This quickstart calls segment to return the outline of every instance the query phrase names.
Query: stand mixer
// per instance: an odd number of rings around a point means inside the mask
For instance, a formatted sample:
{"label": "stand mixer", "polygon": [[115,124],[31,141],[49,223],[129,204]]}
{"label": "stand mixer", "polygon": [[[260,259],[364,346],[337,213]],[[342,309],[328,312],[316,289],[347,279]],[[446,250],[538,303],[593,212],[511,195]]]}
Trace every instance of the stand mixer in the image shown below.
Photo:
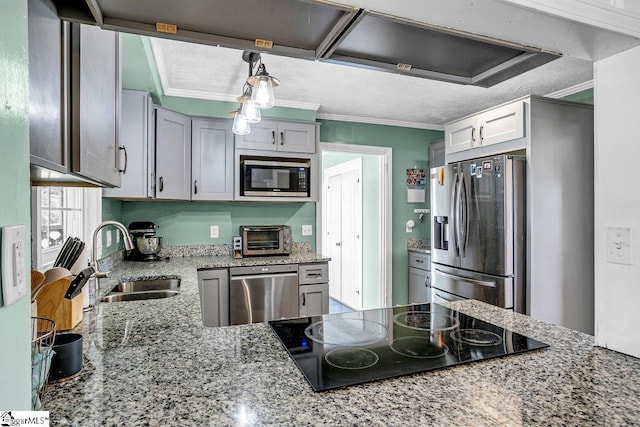
{"label": "stand mixer", "polygon": [[157,225],[149,221],[130,222],[128,229],[134,243],[134,249],[128,252],[125,256],[125,260],[138,261],[156,261],[161,259],[158,255],[162,247],[162,238],[156,236]]}

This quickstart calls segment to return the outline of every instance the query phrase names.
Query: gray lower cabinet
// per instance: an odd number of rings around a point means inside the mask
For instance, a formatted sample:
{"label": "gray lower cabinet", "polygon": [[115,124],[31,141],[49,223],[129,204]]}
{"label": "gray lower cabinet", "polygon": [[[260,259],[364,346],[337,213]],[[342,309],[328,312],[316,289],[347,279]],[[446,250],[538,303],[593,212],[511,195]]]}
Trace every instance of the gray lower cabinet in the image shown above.
{"label": "gray lower cabinet", "polygon": [[431,302],[430,271],[430,254],[423,253],[419,252],[409,251],[409,303],[418,303]]}
{"label": "gray lower cabinet", "polygon": [[126,198],[154,198],[153,185],[153,167],[155,155],[153,140],[154,129],[153,112],[153,106],[150,94],[143,91],[123,90],[121,97],[120,152],[123,169],[121,177],[121,184],[119,188],[109,188],[103,190],[103,197]]}
{"label": "gray lower cabinet", "polygon": [[189,200],[191,193],[191,117],[186,115],[155,106],[156,124],[155,138],[156,158],[155,195],[157,199],[176,200]]}
{"label": "gray lower cabinet", "polygon": [[198,271],[198,284],[203,325],[208,327],[225,326],[229,325],[229,270],[225,267],[224,269],[204,270]]}
{"label": "gray lower cabinet", "polygon": [[192,177],[191,200],[233,200],[233,160],[234,140],[232,130],[232,121],[225,119],[192,119]]}
{"label": "gray lower cabinet", "polygon": [[329,313],[329,287],[328,282],[324,284],[306,285],[299,286],[299,313],[301,317],[308,316],[314,316]]}
{"label": "gray lower cabinet", "polygon": [[299,308],[300,316],[314,316],[329,313],[329,280],[328,263],[300,264],[298,268],[299,294]]}

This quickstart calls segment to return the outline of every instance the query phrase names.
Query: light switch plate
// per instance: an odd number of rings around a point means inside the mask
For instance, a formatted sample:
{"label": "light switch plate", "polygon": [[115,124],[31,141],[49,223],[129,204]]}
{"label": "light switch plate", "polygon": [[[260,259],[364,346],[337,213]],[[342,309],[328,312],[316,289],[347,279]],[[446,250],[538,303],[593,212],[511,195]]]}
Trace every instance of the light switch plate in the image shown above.
{"label": "light switch plate", "polygon": [[219,238],[219,226],[215,225],[211,225],[213,226],[210,226],[210,238]]}
{"label": "light switch plate", "polygon": [[302,225],[302,236],[310,236],[313,234],[312,229],[312,225]]}
{"label": "light switch plate", "polygon": [[18,225],[16,226],[8,226],[2,227],[2,249],[1,258],[2,280],[3,300],[5,306],[11,305],[27,295],[27,285],[25,263],[25,242],[26,234],[24,225]]}
{"label": "light switch plate", "polygon": [[606,231],[606,262],[611,263],[631,265],[632,261],[631,232],[631,228],[617,227],[608,227]]}

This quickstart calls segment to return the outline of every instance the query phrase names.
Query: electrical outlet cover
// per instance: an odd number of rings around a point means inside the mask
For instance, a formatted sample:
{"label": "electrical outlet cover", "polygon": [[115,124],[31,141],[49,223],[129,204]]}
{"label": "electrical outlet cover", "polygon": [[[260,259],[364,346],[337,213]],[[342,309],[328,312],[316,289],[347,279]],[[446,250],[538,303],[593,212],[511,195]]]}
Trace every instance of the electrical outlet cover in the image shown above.
{"label": "electrical outlet cover", "polygon": [[27,295],[27,284],[25,262],[25,244],[26,234],[24,225],[19,225],[15,226],[8,226],[2,227],[2,250],[1,259],[3,300],[5,306],[11,305]]}
{"label": "electrical outlet cover", "polygon": [[623,227],[608,227],[606,231],[606,236],[607,240],[606,245],[606,262],[610,263],[632,265],[632,246],[631,241],[632,239],[631,228]]}
{"label": "electrical outlet cover", "polygon": [[312,225],[302,225],[302,235],[305,236],[311,236],[312,234]]}

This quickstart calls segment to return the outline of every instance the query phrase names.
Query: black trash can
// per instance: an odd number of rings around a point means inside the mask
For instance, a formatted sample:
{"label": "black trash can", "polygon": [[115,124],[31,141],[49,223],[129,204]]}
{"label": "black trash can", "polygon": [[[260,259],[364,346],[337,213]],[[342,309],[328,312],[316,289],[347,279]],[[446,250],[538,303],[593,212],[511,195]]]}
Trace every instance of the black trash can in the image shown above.
{"label": "black trash can", "polygon": [[83,366],[82,335],[71,333],[56,335],[53,347],[54,354],[51,362],[51,366],[49,376],[49,381],[58,381],[72,376],[80,372]]}

